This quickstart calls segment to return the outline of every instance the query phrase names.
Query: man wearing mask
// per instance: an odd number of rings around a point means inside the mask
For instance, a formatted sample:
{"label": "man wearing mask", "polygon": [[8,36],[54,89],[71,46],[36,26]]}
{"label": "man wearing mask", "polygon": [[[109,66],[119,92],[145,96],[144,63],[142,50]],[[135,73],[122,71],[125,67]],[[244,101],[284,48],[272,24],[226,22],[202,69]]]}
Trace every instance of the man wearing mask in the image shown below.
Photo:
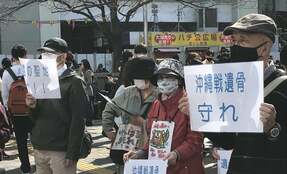
{"label": "man wearing mask", "polygon": [[88,105],[83,86],[83,81],[72,73],[72,71],[66,67],[65,61],[67,56],[68,48],[66,41],[60,38],[54,38],[47,40],[42,48],[38,49],[41,53],[42,58],[56,59],[60,86],[61,95],[61,99],[35,99],[29,92],[26,97],[26,104],[31,109],[34,126],[32,130],[32,134],[31,139],[35,152],[34,152],[37,174],[76,174],[76,165],[80,155],[81,142],[82,142],[84,130],[84,115],[87,104]]}
{"label": "man wearing mask", "polygon": [[[28,150],[27,143],[28,135],[31,131],[32,126],[32,122],[29,116],[30,115],[24,114],[26,115],[12,115],[11,119],[16,138],[17,147],[21,164],[20,168],[22,172],[23,173],[27,173],[31,172],[31,168],[29,160]],[[26,58],[27,51],[25,47],[23,45],[17,44],[12,48],[11,52],[12,56],[12,64],[13,66],[6,69],[3,74],[2,81],[2,95],[3,103],[6,109],[8,109],[8,103],[9,93],[11,86],[14,81],[13,77],[12,76],[13,72],[17,77],[21,77],[24,76],[23,72],[23,68],[20,64],[19,58]]]}
{"label": "man wearing mask", "polygon": [[[264,102],[260,107],[260,118],[263,124],[264,133],[260,134],[250,133],[224,133],[206,134],[213,142],[215,146],[224,148],[225,149],[233,149],[228,171],[228,174],[271,174],[269,173],[283,174],[287,173],[286,161],[287,156],[286,147],[286,139],[287,91],[287,81],[285,80],[279,85],[268,95],[264,97]],[[243,17],[231,26],[227,27],[222,34],[227,35],[231,35],[234,44],[231,48],[231,62],[263,61],[264,65],[264,85],[265,87],[278,77],[283,76],[285,73],[277,69],[272,61],[268,60],[272,46],[274,42],[277,28],[275,23],[270,17],[260,14],[250,14]],[[188,113],[188,102],[186,97],[183,97],[180,102],[179,108],[184,112]]]}

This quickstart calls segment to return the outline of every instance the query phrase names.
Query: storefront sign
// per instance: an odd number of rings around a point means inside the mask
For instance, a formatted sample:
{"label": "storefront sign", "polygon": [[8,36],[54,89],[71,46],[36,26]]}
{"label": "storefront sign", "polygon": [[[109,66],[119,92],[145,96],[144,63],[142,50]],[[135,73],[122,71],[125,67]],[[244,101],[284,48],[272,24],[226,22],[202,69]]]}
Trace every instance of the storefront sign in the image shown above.
{"label": "storefront sign", "polygon": [[150,32],[149,35],[149,44],[154,47],[158,47],[169,46],[173,47],[183,46],[198,47],[221,46],[225,45],[226,42],[224,37],[222,33],[214,33],[194,32]]}

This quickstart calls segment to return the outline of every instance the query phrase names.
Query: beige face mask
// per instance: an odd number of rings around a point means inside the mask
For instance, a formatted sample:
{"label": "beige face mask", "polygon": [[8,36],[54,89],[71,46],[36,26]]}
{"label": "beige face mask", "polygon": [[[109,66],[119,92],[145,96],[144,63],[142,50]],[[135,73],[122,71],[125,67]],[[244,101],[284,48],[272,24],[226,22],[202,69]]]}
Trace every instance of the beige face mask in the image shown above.
{"label": "beige face mask", "polygon": [[43,59],[57,59],[58,55],[53,53],[45,52],[46,53],[41,53],[42,60]]}

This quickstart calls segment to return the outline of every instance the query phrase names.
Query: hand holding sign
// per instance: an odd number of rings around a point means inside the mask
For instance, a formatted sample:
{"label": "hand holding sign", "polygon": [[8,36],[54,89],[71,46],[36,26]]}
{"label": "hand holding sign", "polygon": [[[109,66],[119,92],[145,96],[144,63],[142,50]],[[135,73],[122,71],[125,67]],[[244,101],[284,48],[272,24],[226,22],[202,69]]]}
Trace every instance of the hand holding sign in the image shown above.
{"label": "hand holding sign", "polygon": [[32,109],[36,107],[36,99],[31,95],[33,94],[27,93],[26,96],[26,104],[29,108],[33,108]]}
{"label": "hand holding sign", "polygon": [[261,104],[260,109],[260,116],[261,114],[260,120],[263,122],[264,132],[267,132],[275,125],[276,121],[275,122],[276,118],[276,110],[274,106],[274,105],[266,103],[262,103],[264,104]]}
{"label": "hand holding sign", "polygon": [[181,112],[187,115],[189,115],[189,104],[187,95],[186,91],[185,91],[182,97],[179,101],[179,103],[178,107]]}
{"label": "hand holding sign", "polygon": [[163,158],[163,160],[167,160],[168,162],[169,167],[171,165],[176,165],[177,160],[178,156],[176,152],[173,151],[169,153],[166,155],[167,156]]}

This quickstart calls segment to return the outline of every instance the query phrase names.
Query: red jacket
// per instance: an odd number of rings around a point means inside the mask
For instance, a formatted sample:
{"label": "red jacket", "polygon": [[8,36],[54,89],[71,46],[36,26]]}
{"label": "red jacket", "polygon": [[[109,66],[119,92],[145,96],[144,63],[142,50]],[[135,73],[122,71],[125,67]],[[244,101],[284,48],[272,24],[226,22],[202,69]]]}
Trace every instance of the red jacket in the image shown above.
{"label": "red jacket", "polygon": [[[172,140],[172,144],[171,151],[176,150],[179,155],[179,159],[175,166],[169,166],[167,170],[167,174],[204,174],[204,170],[202,161],[203,139],[202,134],[195,132],[191,131],[189,117],[178,110],[178,102],[180,98],[181,98],[183,94],[183,90],[178,90],[172,97],[164,101],[156,100],[151,107],[147,120],[147,129],[148,135],[150,135],[150,131],[154,120],[162,120],[171,121],[175,122],[175,126],[173,135]],[[148,144],[145,144],[144,150],[148,153]]]}

